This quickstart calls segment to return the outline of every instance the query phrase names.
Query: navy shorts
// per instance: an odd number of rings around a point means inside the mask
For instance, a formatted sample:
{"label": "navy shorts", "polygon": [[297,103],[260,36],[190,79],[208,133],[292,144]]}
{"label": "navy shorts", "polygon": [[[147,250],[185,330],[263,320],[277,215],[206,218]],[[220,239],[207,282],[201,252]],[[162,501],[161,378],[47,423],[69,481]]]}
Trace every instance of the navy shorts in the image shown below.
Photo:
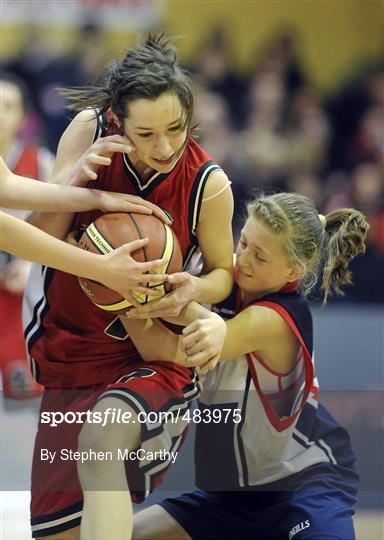
{"label": "navy shorts", "polygon": [[357,475],[353,469],[342,469],[341,467],[320,465],[311,467],[287,479],[263,486],[263,490],[220,492],[207,492],[199,489],[193,492],[184,494],[176,498],[167,499],[160,503],[167,512],[172,515],[193,539],[211,539],[294,540],[355,540],[352,516],[357,492]]}

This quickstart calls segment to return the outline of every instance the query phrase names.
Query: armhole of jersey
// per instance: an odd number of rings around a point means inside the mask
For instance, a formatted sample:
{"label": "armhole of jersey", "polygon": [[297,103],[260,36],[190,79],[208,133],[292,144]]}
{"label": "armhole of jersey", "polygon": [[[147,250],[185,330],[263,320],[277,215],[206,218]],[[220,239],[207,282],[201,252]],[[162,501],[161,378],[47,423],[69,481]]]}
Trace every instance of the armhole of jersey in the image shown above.
{"label": "armhole of jersey", "polygon": [[188,217],[189,226],[191,243],[197,245],[196,229],[199,219],[205,185],[209,177],[214,171],[221,170],[221,167],[212,161],[207,161],[199,170],[196,175],[191,192],[189,204]]}
{"label": "armhole of jersey", "polygon": [[275,429],[280,432],[291,426],[295,421],[308,399],[310,392],[314,390],[313,386],[314,376],[314,368],[312,358],[301,334],[295,322],[289,312],[282,306],[276,302],[268,301],[257,302],[257,306],[262,306],[267,307],[279,313],[289,326],[301,345],[305,364],[305,383],[300,402],[296,407],[295,412],[287,418],[282,419],[278,416],[260,388],[256,371],[250,354],[246,355],[253,382],[262,402],[266,413],[269,420]]}
{"label": "armhole of jersey", "polygon": [[93,138],[93,143],[98,139],[105,136],[107,128],[106,125],[106,117],[105,113],[100,114],[100,110],[95,108],[91,109],[93,110],[96,116],[96,123],[95,130]]}

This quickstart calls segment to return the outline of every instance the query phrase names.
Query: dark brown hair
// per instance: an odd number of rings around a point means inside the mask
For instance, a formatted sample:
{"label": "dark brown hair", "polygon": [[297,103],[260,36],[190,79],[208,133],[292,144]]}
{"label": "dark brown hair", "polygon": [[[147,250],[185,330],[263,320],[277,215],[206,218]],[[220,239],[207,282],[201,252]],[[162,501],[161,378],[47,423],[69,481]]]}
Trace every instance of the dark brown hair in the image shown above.
{"label": "dark brown hair", "polygon": [[179,98],[183,111],[182,126],[190,130],[194,103],[191,82],[188,76],[177,64],[177,55],[175,47],[171,44],[171,40],[162,34],[149,34],[144,44],[140,44],[133,48],[128,50],[124,59],[119,62],[115,62],[109,67],[102,83],[97,86],[76,87],[69,89],[64,89],[60,92],[70,100],[69,108],[76,111],[80,111],[86,108],[96,108],[102,113],[110,108],[116,115],[121,123],[127,117],[128,111],[127,104],[136,99],[155,99],[167,92],[174,92]]}

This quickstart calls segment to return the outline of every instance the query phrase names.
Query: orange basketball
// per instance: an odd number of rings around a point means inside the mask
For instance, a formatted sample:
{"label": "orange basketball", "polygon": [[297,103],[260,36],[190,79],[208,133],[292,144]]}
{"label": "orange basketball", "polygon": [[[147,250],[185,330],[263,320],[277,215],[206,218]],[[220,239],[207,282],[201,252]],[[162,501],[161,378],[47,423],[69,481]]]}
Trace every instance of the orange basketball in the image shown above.
{"label": "orange basketball", "polygon": [[[101,216],[88,226],[80,239],[79,244],[81,248],[95,253],[104,254],[110,253],[114,249],[128,242],[143,238],[149,238],[148,244],[132,253],[132,257],[139,262],[144,262],[165,257],[170,261],[156,272],[161,274],[178,272],[182,270],[182,255],[179,243],[172,229],[155,216],[135,213],[109,213]],[[79,284],[84,292],[94,304],[105,311],[117,314],[123,314],[133,305],[118,293],[95,281],[82,277],[78,277]],[[142,305],[156,298],[133,291],[134,296]],[[164,295],[168,290],[167,284],[163,282],[144,285],[158,290]]]}

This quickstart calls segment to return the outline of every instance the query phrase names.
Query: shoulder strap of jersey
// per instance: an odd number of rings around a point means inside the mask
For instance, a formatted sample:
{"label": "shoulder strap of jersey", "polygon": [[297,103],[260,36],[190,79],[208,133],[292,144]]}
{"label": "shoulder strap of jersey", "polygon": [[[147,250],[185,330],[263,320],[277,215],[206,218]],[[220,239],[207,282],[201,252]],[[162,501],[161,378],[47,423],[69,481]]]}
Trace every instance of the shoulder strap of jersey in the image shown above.
{"label": "shoulder strap of jersey", "polygon": [[[284,311],[288,313],[301,335],[304,343],[310,354],[313,352],[313,326],[312,317],[306,298],[297,290],[286,292],[279,292],[267,295],[252,304],[255,305],[273,306],[272,305],[280,306]],[[275,311],[279,311],[278,306]]]}
{"label": "shoulder strap of jersey", "polygon": [[96,124],[95,133],[93,139],[93,143],[98,139],[101,137],[105,137],[106,136],[108,124],[107,123],[107,116],[105,112],[101,113],[100,111],[101,110],[96,108],[92,110],[95,112],[96,118]]}
{"label": "shoulder strap of jersey", "polygon": [[215,171],[222,170],[220,166],[213,161],[209,160],[201,166],[196,175],[194,180],[190,198],[188,216],[190,235],[191,243],[195,245],[197,244],[196,228],[198,223],[205,186],[211,174]]}

